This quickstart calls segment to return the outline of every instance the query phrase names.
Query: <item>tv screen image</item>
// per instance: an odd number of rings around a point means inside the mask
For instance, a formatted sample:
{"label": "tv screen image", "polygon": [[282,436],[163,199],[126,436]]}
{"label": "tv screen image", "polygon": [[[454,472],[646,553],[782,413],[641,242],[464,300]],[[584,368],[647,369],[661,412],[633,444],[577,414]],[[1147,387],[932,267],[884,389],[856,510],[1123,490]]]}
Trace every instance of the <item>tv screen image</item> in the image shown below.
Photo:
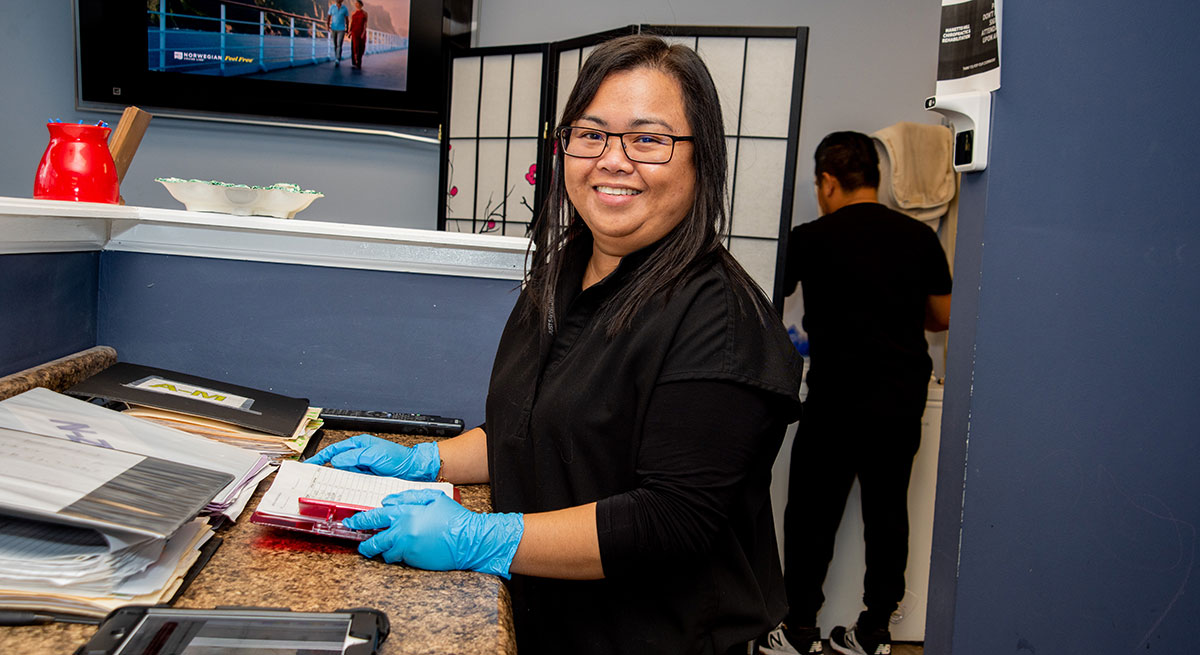
{"label": "tv screen image", "polygon": [[443,18],[454,0],[363,0],[361,8],[356,0],[139,0],[127,2],[75,1],[77,48],[77,107],[118,111],[131,104],[156,114],[200,118],[265,117],[435,128],[441,123],[444,109],[446,26],[458,24]]}
{"label": "tv screen image", "polygon": [[[360,5],[354,0],[327,3],[314,0],[262,0],[257,4],[227,0],[147,0],[147,71],[245,78],[402,91],[407,90],[410,10],[409,0],[369,0]],[[363,47],[362,68],[354,66],[351,57],[357,31]]]}

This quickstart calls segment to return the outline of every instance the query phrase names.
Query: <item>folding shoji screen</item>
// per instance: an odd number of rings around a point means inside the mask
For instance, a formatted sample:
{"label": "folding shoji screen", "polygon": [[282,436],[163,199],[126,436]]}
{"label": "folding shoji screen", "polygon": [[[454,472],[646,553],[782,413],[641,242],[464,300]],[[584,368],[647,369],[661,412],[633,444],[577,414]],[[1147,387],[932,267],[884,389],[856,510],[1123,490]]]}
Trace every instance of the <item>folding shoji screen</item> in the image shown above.
{"label": "folding shoji screen", "polygon": [[[787,234],[791,224],[808,28],[693,27],[641,25],[534,47],[545,71],[540,84],[515,82],[526,79],[509,73],[502,58],[522,55],[494,49],[468,51],[454,59],[447,159],[453,163],[454,176],[443,178],[446,196],[445,229],[463,231],[500,231],[506,234],[522,234],[544,195],[549,176],[538,176],[532,209],[513,202],[525,190],[521,177],[514,178],[525,160],[514,161],[511,154],[518,151],[528,160],[528,129],[518,132],[509,127],[508,137],[501,137],[499,128],[472,130],[471,124],[499,123],[499,117],[483,117],[497,103],[482,100],[526,93],[530,96],[517,105],[541,107],[541,123],[536,146],[538,170],[551,162],[547,140],[585,59],[595,45],[616,35],[638,32],[653,33],[694,48],[708,65],[721,99],[729,157],[730,235],[726,246],[781,309],[783,300],[782,283]],[[490,170],[473,178],[474,188],[464,192],[465,147],[477,142],[480,154],[491,149],[488,161],[506,162],[506,186],[498,186],[502,164],[484,164]],[[503,146],[490,142],[506,139],[512,145],[505,160],[498,155]],[[496,198],[506,198],[503,211],[495,214]],[[469,165],[484,163],[483,153]]]}
{"label": "folding shoji screen", "polygon": [[537,184],[537,171],[543,167],[542,159],[546,105],[544,89],[548,73],[547,44],[525,46],[470,49],[452,56],[447,137],[443,139],[442,206],[440,230],[525,236],[543,196],[543,185]]}

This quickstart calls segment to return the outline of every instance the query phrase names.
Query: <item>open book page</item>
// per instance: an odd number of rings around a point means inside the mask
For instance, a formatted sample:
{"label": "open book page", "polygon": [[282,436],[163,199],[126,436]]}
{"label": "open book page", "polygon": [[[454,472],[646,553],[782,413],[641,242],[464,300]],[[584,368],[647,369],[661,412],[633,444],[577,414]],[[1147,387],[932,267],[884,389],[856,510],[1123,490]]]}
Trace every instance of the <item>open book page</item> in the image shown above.
{"label": "open book page", "polygon": [[256,511],[277,515],[300,516],[299,498],[307,498],[368,507],[380,507],[384,498],[388,495],[411,489],[436,489],[453,498],[454,487],[449,483],[415,482],[389,477],[378,476],[293,461],[282,461],[274,480],[258,506]]}

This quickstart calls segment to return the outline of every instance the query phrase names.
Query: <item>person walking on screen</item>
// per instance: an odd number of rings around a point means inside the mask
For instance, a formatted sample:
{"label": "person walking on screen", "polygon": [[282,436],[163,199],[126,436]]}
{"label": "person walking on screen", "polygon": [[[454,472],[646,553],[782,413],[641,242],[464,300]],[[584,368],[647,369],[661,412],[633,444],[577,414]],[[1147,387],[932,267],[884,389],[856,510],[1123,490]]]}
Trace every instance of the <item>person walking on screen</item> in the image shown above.
{"label": "person walking on screen", "polygon": [[352,67],[361,69],[366,46],[368,13],[364,11],[362,0],[355,0],[356,9],[349,17],[349,33],[351,44]]}
{"label": "person walking on screen", "polygon": [[331,38],[335,56],[335,66],[340,65],[342,57],[344,39],[349,19],[349,9],[343,5],[344,0],[336,0],[327,9],[326,22],[331,34]]}
{"label": "person walking on screen", "polygon": [[879,160],[872,138],[858,132],[835,132],[820,142],[815,154],[816,191],[822,218],[792,228],[787,249],[785,288],[791,293],[801,284],[804,307],[803,325],[809,337],[810,358],[804,411],[792,451],[784,533],[785,583],[790,609],[784,624],[770,633],[760,650],[769,655],[824,652],[816,619],[824,600],[822,589],[846,501],[856,476],[860,484],[865,546],[864,610],[850,628],[833,627],[829,645],[841,654],[872,655],[890,654],[889,620],[904,595],[908,537],[907,493],[932,367],[924,330],[945,331],[949,321],[951,282],[947,259],[935,232],[921,222],[878,204]]}

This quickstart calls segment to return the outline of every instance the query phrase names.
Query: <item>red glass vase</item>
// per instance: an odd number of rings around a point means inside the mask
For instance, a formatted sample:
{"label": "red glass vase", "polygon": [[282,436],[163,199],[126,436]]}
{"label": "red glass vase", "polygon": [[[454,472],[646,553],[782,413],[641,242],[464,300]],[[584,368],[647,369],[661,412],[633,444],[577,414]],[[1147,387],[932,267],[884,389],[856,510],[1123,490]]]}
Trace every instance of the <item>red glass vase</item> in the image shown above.
{"label": "red glass vase", "polygon": [[119,200],[119,186],[116,167],[107,143],[110,128],[102,126],[64,123],[47,123],[50,134],[50,140],[36,172],[33,193],[34,198],[118,204]]}

